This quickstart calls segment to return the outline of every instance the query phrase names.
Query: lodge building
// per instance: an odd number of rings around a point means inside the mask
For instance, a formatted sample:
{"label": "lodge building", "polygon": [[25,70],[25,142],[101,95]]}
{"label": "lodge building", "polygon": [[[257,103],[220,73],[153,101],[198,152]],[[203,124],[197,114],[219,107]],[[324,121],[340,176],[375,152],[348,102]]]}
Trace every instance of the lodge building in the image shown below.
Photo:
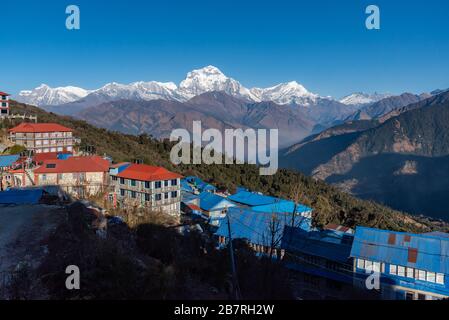
{"label": "lodge building", "polygon": [[110,195],[110,201],[113,201],[116,206],[123,207],[143,207],[150,208],[154,211],[160,211],[174,215],[180,215],[181,185],[180,181],[181,175],[169,171],[162,167],[152,166],[141,164],[122,163],[111,168],[109,172],[112,191]]}
{"label": "lodge building", "polygon": [[52,123],[26,123],[24,122],[9,130],[9,137],[10,141],[18,145],[24,146],[26,149],[34,151],[34,153],[67,152],[73,152],[75,143],[80,141],[73,136],[73,130],[58,124]]}

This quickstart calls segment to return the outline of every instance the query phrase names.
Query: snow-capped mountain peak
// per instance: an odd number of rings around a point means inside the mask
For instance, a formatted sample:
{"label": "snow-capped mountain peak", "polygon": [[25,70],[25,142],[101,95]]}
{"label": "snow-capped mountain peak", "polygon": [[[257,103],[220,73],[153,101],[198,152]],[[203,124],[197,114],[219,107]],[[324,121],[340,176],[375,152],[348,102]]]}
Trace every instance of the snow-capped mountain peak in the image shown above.
{"label": "snow-capped mountain peak", "polygon": [[362,92],[357,92],[344,97],[339,101],[342,103],[348,105],[362,105],[367,104],[374,103],[383,99],[391,96],[391,94],[385,94],[374,92],[376,93],[370,94]]}
{"label": "snow-capped mountain peak", "polygon": [[291,82],[282,83],[272,87],[263,89],[261,88],[255,88],[250,91],[255,95],[262,101],[273,101],[279,104],[290,104],[294,103],[297,104],[308,105],[315,101],[319,96],[315,94],[310,92],[302,85],[295,81],[289,81]]}
{"label": "snow-capped mountain peak", "polygon": [[52,88],[45,84],[41,84],[41,85],[32,90],[24,90],[20,91],[17,99],[22,102],[34,105],[58,105],[78,100],[83,98],[88,95],[91,91],[85,89],[73,86],[60,87]]}
{"label": "snow-capped mountain peak", "polygon": [[208,65],[209,66],[189,72],[184,80],[179,84],[179,93],[183,96],[188,99],[206,92],[217,91],[223,91],[228,94],[248,100],[257,101],[257,97],[252,94],[250,90],[241,85],[238,81],[228,77],[224,74],[216,67]]}

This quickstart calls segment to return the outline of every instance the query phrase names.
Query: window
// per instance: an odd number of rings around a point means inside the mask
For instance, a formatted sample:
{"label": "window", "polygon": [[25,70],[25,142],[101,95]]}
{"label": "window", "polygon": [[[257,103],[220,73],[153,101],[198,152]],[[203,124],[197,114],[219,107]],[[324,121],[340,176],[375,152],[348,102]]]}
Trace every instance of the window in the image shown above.
{"label": "window", "polygon": [[366,268],[365,267],[365,260],[361,259],[357,259],[357,268],[362,269]]}
{"label": "window", "polygon": [[162,195],[160,194],[156,194],[155,197],[156,201],[160,201],[162,199]]}
{"label": "window", "polygon": [[130,184],[133,188],[134,187],[137,185],[136,180],[130,180]]}
{"label": "window", "polygon": [[145,187],[146,189],[150,189],[151,187],[151,182],[147,181],[145,181]]}
{"label": "window", "polygon": [[406,277],[410,278],[414,278],[414,269],[412,268],[407,267],[406,272]]}
{"label": "window", "polygon": [[57,176],[58,180],[62,180],[63,178],[63,174],[58,174]]}
{"label": "window", "polygon": [[177,184],[177,179],[172,179],[171,181],[171,185],[174,186],[178,185]]}
{"label": "window", "polygon": [[46,168],[56,168],[56,164],[52,163],[50,163],[46,165]]}
{"label": "window", "polygon": [[435,283],[436,281],[436,274],[433,272],[427,272],[427,277],[426,277],[428,282],[430,282]]}
{"label": "window", "polygon": [[398,274],[396,275],[403,277],[405,276],[405,267],[401,266],[398,266]]}
{"label": "window", "polygon": [[438,273],[436,275],[436,283],[439,284],[444,284],[444,274]]}
{"label": "window", "polygon": [[426,280],[426,271],[422,270],[418,270],[418,279],[424,281]]}
{"label": "window", "polygon": [[169,199],[169,193],[168,192],[164,194],[164,199]]}
{"label": "window", "polygon": [[120,189],[120,194],[123,198],[125,195],[125,190],[124,189]]}
{"label": "window", "polygon": [[381,264],[378,262],[373,262],[372,271],[376,272],[380,272],[381,270]]}
{"label": "window", "polygon": [[148,201],[146,202],[150,201],[150,194],[146,193],[145,194],[145,201]]}
{"label": "window", "polygon": [[155,188],[157,189],[161,188],[162,184],[161,181],[156,181],[155,184]]}
{"label": "window", "polygon": [[372,268],[373,262],[368,260],[366,260],[365,263],[365,269],[369,271],[370,271],[374,270]]}
{"label": "window", "polygon": [[397,265],[390,265],[390,269],[389,273],[393,275],[397,275]]}
{"label": "window", "polygon": [[169,180],[165,180],[164,182],[164,186],[167,187],[169,186]]}
{"label": "window", "polygon": [[116,181],[119,179],[115,176],[112,176],[112,181]]}
{"label": "window", "polygon": [[131,191],[131,197],[135,199],[137,196],[136,192],[135,191]]}
{"label": "window", "polygon": [[414,300],[414,293],[412,292],[406,292],[406,294],[405,299],[408,300]]}
{"label": "window", "polygon": [[178,197],[177,196],[177,191],[172,191],[171,193],[171,197],[174,198]]}
{"label": "window", "polygon": [[422,294],[418,294],[418,300],[426,300],[426,295]]}
{"label": "window", "polygon": [[47,179],[46,173],[45,175],[44,173],[41,177],[43,181],[46,181]]}
{"label": "window", "polygon": [[120,178],[120,184],[124,185],[125,183],[125,179],[124,178]]}

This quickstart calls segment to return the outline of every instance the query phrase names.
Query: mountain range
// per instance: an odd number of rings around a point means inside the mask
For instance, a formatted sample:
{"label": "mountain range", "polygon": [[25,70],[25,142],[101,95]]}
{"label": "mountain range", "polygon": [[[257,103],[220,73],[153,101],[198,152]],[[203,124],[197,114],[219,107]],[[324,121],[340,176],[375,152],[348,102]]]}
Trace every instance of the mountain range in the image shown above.
{"label": "mountain range", "polygon": [[[240,82],[225,75],[217,68],[212,65],[189,72],[184,80],[177,85],[172,82],[140,81],[129,84],[109,83],[98,89],[88,90],[72,86],[52,88],[46,85],[42,85],[33,90],[23,90],[15,98],[20,102],[39,106],[48,111],[63,115],[70,115],[84,119],[98,125],[135,134],[146,132],[162,139],[170,130],[170,125],[165,123],[162,119],[170,119],[174,113],[179,117],[195,105],[196,120],[201,119],[209,124],[216,123],[221,128],[227,125],[245,128],[251,125],[257,128],[265,128],[269,124],[290,135],[282,135],[281,145],[285,146],[299,141],[307,136],[339,123],[356,114],[360,109],[391,95],[388,94],[371,94],[358,93],[344,98],[340,101],[310,92],[302,85],[295,81],[286,82],[267,88],[246,88]],[[222,105],[224,93],[241,109],[246,111],[229,120],[227,112],[222,113],[216,105]],[[189,126],[186,119],[193,120],[192,116],[185,116],[183,121],[171,125]],[[109,106],[111,112],[123,115],[116,121],[112,121],[114,116],[105,112]],[[115,105],[120,105],[120,112],[115,112]],[[159,122],[149,122],[155,120],[156,115],[160,115]],[[219,100],[214,102],[214,97],[219,97]],[[255,121],[256,114],[260,121]],[[205,103],[201,107],[198,103]],[[129,114],[122,111],[129,110]],[[251,111],[251,115],[244,113]],[[271,110],[266,106],[272,106]]]}
{"label": "mountain range", "polygon": [[296,169],[316,178],[336,185],[344,190],[365,199],[371,199],[398,209],[417,214],[424,214],[447,219],[448,215],[449,200],[447,193],[449,186],[449,92],[442,92],[424,99],[408,96],[404,99],[420,100],[398,108],[379,116],[372,119],[350,121],[327,129],[320,133],[309,137],[301,142],[286,149],[282,154],[280,161],[281,166]]}

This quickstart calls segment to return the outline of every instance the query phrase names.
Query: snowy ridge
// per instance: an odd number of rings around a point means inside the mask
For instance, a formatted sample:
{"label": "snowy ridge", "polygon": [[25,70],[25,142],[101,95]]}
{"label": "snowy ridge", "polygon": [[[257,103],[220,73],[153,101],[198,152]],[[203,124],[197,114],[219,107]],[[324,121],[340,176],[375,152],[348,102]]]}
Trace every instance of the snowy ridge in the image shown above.
{"label": "snowy ridge", "polygon": [[[32,90],[22,90],[16,98],[19,102],[40,106],[57,106],[77,101],[84,99],[98,103],[122,99],[139,100],[154,100],[159,99],[183,102],[204,93],[214,91],[222,91],[232,96],[251,102],[272,101],[278,104],[294,104],[304,106],[316,105],[320,99],[332,100],[330,98],[322,97],[314,93],[309,92],[304,86],[295,81],[283,83],[267,88],[246,88],[238,81],[223,74],[217,67],[207,66],[200,69],[192,70],[178,86],[172,82],[164,82],[151,81],[147,82],[141,81],[128,84],[122,84],[114,82],[107,84],[97,90],[87,90],[73,86],[53,88],[46,85],[42,85]],[[362,93],[357,93],[344,98],[340,102],[348,105],[363,104],[377,101],[387,96],[380,94],[369,95]]]}
{"label": "snowy ridge", "polygon": [[381,94],[376,92],[372,94],[365,93],[361,92],[359,92],[343,97],[339,102],[344,104],[347,105],[361,105],[374,103],[379,101],[385,98],[392,96],[391,94]]}

